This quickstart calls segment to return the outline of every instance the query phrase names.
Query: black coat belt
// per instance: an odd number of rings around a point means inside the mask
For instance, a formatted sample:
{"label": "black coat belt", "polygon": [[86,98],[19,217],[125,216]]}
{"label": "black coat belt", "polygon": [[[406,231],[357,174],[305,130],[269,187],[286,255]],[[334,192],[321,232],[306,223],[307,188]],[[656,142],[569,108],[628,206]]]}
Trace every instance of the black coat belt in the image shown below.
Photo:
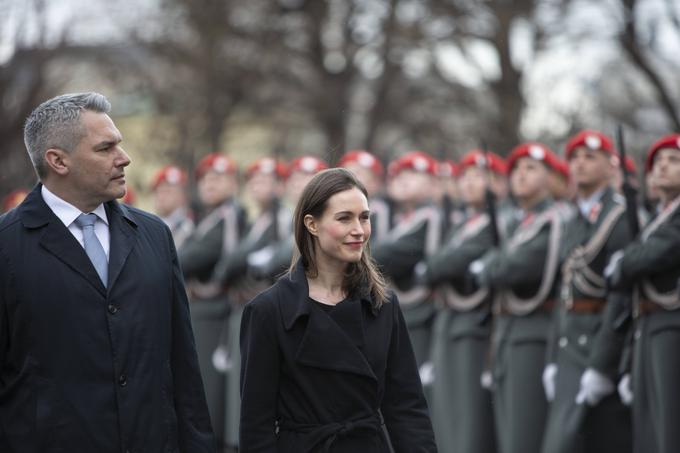
{"label": "black coat belt", "polygon": [[380,434],[384,421],[379,411],[375,413],[358,419],[339,422],[333,422],[325,424],[314,424],[300,423],[290,420],[283,419],[277,422],[279,431],[288,431],[307,435],[308,440],[303,447],[302,453],[306,453],[311,452],[315,448],[322,445],[322,452],[330,452],[331,447],[337,439],[353,433],[362,432]]}

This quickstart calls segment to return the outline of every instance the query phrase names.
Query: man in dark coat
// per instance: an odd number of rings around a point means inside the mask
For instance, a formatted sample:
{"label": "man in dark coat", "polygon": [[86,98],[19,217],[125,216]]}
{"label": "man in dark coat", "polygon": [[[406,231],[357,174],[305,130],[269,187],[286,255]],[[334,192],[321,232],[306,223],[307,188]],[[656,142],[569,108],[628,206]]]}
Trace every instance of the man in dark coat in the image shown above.
{"label": "man in dark coat", "polygon": [[659,190],[661,205],[660,212],[644,229],[637,240],[625,248],[622,254],[615,254],[610,265],[611,281],[616,287],[628,287],[634,285],[637,298],[635,305],[635,335],[632,382],[633,400],[634,453],[668,453],[680,451],[680,432],[677,428],[677,422],[680,418],[680,391],[678,385],[680,366],[677,355],[680,344],[680,301],[678,282],[680,275],[680,261],[678,252],[680,248],[680,134],[672,134],[657,141],[648,152],[646,167],[652,173]]}
{"label": "man in dark coat", "polygon": [[61,95],[42,104],[27,119],[24,141],[41,181],[20,206],[0,218],[0,450],[4,453],[89,452],[111,453],[156,452],[215,452],[215,446],[196,357],[185,291],[170,231],[160,219],[142,211],[120,205],[115,200],[125,193],[124,169],[131,161],[120,145],[122,137],[107,114],[110,105],[104,97],[95,93]]}
{"label": "man in dark coat", "polygon": [[[618,173],[618,155],[610,138],[599,132],[586,130],[574,136],[566,145],[566,157],[570,165],[572,177],[577,187],[576,213],[566,226],[560,297],[561,308],[553,326],[554,347],[548,354],[548,364],[544,372],[546,395],[551,404],[542,453],[626,452],[632,449],[630,410],[619,400],[616,388],[628,316],[612,312],[607,301],[623,294],[608,291],[603,274],[610,257],[631,241],[625,209],[625,200],[612,189],[611,184],[614,174]],[[610,335],[617,332],[618,341]]]}

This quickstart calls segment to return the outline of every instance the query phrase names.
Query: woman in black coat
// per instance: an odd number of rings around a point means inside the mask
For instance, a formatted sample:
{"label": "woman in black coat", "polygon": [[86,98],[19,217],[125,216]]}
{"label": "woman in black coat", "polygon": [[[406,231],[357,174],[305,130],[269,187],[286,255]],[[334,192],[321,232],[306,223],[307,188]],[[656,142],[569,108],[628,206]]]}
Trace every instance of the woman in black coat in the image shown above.
{"label": "woman in black coat", "polygon": [[332,169],[317,174],[305,188],[294,214],[295,239],[299,252],[290,271],[273,286],[246,305],[241,326],[241,389],[240,452],[288,452],[292,453],[323,452],[391,452],[385,432],[386,427],[394,452],[436,452],[433,433],[411,345],[396,297],[387,291],[383,280],[370,257],[368,242],[371,230],[366,190],[348,170]]}

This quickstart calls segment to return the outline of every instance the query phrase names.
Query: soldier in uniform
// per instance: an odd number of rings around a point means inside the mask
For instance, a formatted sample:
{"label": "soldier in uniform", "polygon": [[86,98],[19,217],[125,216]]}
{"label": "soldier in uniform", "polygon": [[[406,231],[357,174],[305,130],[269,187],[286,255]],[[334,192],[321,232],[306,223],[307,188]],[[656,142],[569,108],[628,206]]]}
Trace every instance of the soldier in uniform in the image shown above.
{"label": "soldier in uniform", "polygon": [[443,160],[438,163],[438,179],[441,196],[439,202],[442,213],[442,232],[445,237],[441,238],[444,240],[454,225],[457,225],[465,219],[465,215],[464,208],[460,199],[460,191],[458,185],[458,178],[460,175],[460,168],[453,160]]}
{"label": "soldier in uniform", "polygon": [[394,226],[387,235],[376,241],[373,256],[391,282],[391,286],[395,291],[400,301],[413,346],[418,366],[422,365],[428,358],[432,323],[435,311],[431,291],[423,282],[421,276],[425,268],[425,259],[436,250],[441,240],[441,217],[439,211],[432,201],[432,191],[436,183],[437,171],[437,161],[422,151],[415,151],[406,154],[390,164],[392,190],[390,195],[395,202],[397,211],[395,215]]}
{"label": "soldier in uniform", "polygon": [[326,162],[314,156],[307,155],[296,158],[292,161],[286,170],[286,177],[282,207],[279,213],[279,223],[282,227],[279,232],[281,240],[249,255],[248,261],[251,274],[261,279],[265,279],[272,283],[288,269],[292,260],[294,249],[294,240],[292,230],[292,212],[304,188],[314,175],[320,171],[329,168]]}
{"label": "soldier in uniform", "polygon": [[225,442],[225,373],[228,363],[218,347],[225,344],[229,334],[227,327],[231,307],[229,297],[230,288],[226,286],[217,271],[234,259],[234,253],[247,230],[245,212],[237,200],[238,178],[236,164],[224,154],[212,153],[199,160],[195,170],[200,200],[207,213],[178,252],[181,265],[190,292],[192,316],[199,359],[212,421],[218,441]]}
{"label": "soldier in uniform", "polygon": [[557,345],[548,353],[548,362],[543,375],[547,399],[551,402],[542,453],[631,452],[631,423],[629,409],[623,405],[615,391],[615,383],[618,378],[623,343],[612,338],[611,332],[619,331],[618,339],[625,337],[625,316],[605,316],[608,301],[622,295],[608,291],[603,272],[612,255],[632,240],[625,213],[625,201],[611,186],[614,176],[620,172],[618,154],[610,138],[597,131],[585,130],[572,137],[566,145],[565,153],[577,189],[576,214],[565,228],[564,260],[562,265],[560,297],[561,305],[553,327]]}
{"label": "soldier in uniform", "polygon": [[367,190],[369,198],[369,204],[371,212],[371,222],[372,232],[370,240],[373,243],[386,235],[390,228],[391,209],[383,193],[383,189],[384,167],[377,157],[365,150],[352,150],[343,155],[337,165],[350,170],[365,186]]}
{"label": "soldier in uniform", "polygon": [[476,275],[479,287],[489,286],[497,294],[500,303],[496,309],[498,315],[492,334],[492,374],[493,388],[494,411],[500,453],[535,453],[540,451],[547,410],[547,404],[541,383],[549,330],[553,311],[556,276],[558,272],[559,252],[562,235],[559,214],[554,210],[547,183],[550,169],[555,167],[556,157],[546,146],[538,143],[526,143],[516,147],[508,158],[512,194],[518,205],[520,215],[510,228],[508,239],[499,250],[493,250],[480,260],[474,261],[469,269]]}
{"label": "soldier in uniform", "polygon": [[635,325],[632,386],[633,402],[634,452],[639,453],[668,453],[680,451],[680,432],[676,425],[680,417],[680,388],[677,383],[680,376],[680,361],[676,358],[680,347],[680,299],[678,284],[680,273],[679,251],[680,247],[680,134],[672,134],[664,137],[652,145],[647,154],[646,169],[652,173],[660,195],[661,211],[644,229],[638,239],[612,258],[608,271],[612,285],[620,288],[634,283],[636,299],[634,306],[636,319]]}
{"label": "soldier in uniform", "polygon": [[477,287],[468,270],[470,264],[484,255],[494,244],[491,220],[486,208],[486,192],[491,171],[504,177],[506,170],[505,162],[497,155],[473,150],[464,156],[460,164],[459,191],[462,201],[466,207],[464,220],[454,225],[444,246],[427,260],[426,282],[437,291],[439,298],[444,304],[437,313],[434,323],[431,356],[434,375],[431,392],[431,411],[438,447],[442,452],[455,453],[494,453],[496,449],[491,393],[480,385],[480,377],[485,367],[491,332],[491,304],[493,294],[488,287]]}
{"label": "soldier in uniform", "polygon": [[166,165],[158,170],[153,177],[151,185],[155,213],[167,224],[172,233],[177,249],[180,249],[186,240],[192,233],[195,225],[188,205],[187,188],[187,173],[176,165]]}

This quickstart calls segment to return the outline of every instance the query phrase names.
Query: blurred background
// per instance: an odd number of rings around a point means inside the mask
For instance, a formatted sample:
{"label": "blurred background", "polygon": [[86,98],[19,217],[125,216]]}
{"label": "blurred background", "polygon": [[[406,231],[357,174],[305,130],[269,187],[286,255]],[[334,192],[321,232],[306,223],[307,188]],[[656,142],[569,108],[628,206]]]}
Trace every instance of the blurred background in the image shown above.
{"label": "blurred background", "polygon": [[123,134],[125,148],[133,159],[126,178],[144,204],[152,171],[171,161],[191,170],[200,156],[222,150],[244,165],[268,153],[286,159],[311,153],[333,163],[348,149],[367,148],[386,161],[412,149],[420,149],[438,157],[456,158],[482,142],[503,156],[521,140],[540,140],[561,153],[565,138],[586,126],[613,135],[617,123],[625,125],[628,151],[638,162],[649,144],[664,133],[680,130],[680,0],[130,0],[0,0],[0,198],[20,187],[31,188],[36,179],[23,144],[22,130],[25,117],[41,102],[62,92],[99,91],[113,103],[112,117]]}

